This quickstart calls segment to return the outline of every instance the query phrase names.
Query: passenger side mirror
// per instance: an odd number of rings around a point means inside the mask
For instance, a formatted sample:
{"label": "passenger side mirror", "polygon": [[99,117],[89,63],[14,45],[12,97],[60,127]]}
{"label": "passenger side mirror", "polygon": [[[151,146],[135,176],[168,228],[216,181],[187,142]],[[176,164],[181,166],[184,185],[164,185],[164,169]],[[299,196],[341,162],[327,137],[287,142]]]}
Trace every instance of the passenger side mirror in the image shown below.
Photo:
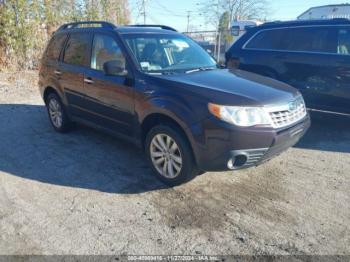
{"label": "passenger side mirror", "polygon": [[106,62],[103,64],[103,68],[106,75],[115,76],[126,76],[128,73],[121,61],[117,60],[114,60]]}

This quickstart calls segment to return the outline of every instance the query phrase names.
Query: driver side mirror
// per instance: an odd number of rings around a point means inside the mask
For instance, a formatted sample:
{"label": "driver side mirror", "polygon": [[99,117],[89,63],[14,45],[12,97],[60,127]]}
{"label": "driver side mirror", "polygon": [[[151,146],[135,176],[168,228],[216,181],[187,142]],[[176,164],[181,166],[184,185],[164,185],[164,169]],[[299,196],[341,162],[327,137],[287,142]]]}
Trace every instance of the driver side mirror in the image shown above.
{"label": "driver side mirror", "polygon": [[116,60],[112,60],[112,61],[105,62],[103,65],[103,69],[106,75],[115,76],[126,76],[128,73],[124,66],[120,61]]}

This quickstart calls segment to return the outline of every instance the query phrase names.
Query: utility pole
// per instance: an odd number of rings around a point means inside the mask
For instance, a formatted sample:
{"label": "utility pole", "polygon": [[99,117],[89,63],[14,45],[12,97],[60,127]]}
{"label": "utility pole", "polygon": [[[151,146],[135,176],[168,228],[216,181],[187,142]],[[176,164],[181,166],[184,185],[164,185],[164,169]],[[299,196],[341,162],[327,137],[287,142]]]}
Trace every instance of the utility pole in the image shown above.
{"label": "utility pole", "polygon": [[143,13],[142,11],[143,16],[144,24],[146,24],[146,0],[142,0],[142,7]]}
{"label": "utility pole", "polygon": [[188,11],[187,18],[187,32],[189,32],[190,19],[191,15],[191,11]]}

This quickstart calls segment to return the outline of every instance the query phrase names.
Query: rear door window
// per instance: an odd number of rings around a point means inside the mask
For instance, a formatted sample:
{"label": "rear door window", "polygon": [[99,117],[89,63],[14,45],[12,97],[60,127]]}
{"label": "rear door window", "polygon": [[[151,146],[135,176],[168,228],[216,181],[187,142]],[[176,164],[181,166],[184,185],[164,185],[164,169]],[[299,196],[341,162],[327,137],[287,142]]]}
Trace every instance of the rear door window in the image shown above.
{"label": "rear door window", "polygon": [[302,27],[298,28],[284,29],[285,33],[281,43],[281,48],[288,51],[309,52],[334,53],[336,53],[336,38],[335,31],[334,27]]}
{"label": "rear door window", "polygon": [[47,49],[47,59],[52,60],[58,60],[64,43],[66,39],[67,35],[65,34],[61,34],[56,36],[51,40],[51,41]]}
{"label": "rear door window", "polygon": [[64,63],[75,65],[84,66],[88,66],[89,64],[89,56],[91,39],[91,35],[88,33],[76,33],[71,35],[67,42],[64,54]]}
{"label": "rear door window", "polygon": [[341,55],[350,55],[350,28],[342,28],[338,29],[338,38],[337,49],[337,53]]}

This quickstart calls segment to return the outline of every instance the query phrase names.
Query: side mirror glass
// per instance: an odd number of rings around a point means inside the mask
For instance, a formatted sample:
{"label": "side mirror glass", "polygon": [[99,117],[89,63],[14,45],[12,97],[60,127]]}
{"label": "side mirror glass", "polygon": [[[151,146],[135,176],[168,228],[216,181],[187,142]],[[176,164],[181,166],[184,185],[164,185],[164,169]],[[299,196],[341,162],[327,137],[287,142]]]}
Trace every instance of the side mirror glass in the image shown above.
{"label": "side mirror glass", "polygon": [[128,73],[121,61],[117,60],[112,60],[114,61],[109,61],[104,63],[103,66],[104,71],[106,75],[115,76],[126,76]]}

